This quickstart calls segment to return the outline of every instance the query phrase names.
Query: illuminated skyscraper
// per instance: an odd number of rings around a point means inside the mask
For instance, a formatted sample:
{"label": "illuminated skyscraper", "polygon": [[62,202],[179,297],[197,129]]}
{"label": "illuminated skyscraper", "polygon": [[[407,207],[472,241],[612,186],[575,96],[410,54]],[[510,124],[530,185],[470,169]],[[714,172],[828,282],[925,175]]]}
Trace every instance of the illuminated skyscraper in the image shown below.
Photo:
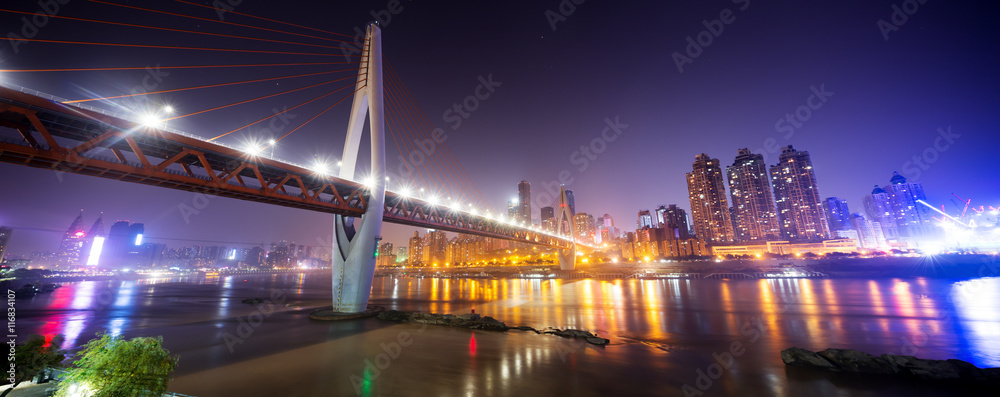
{"label": "illuminated skyscraper", "polygon": [[891,200],[892,215],[901,236],[915,238],[933,236],[939,231],[933,224],[929,208],[917,201],[927,201],[922,184],[918,182],[907,182],[906,178],[895,171],[890,180],[890,184],[883,187],[884,191],[890,196]]}
{"label": "illuminated skyscraper", "polygon": [[520,209],[519,202],[517,198],[507,201],[507,215],[508,219],[515,220],[520,220],[520,212],[519,214]]}
{"label": "illuminated skyscraper", "polygon": [[676,204],[671,204],[663,214],[663,224],[659,227],[663,228],[676,239],[690,239],[690,229],[688,224],[686,211],[682,208],[678,208]]}
{"label": "illuminated skyscraper", "polygon": [[415,231],[413,236],[409,240],[407,256],[407,264],[413,266],[418,265],[423,263],[423,249],[424,245],[423,240],[420,236],[418,231]]}
{"label": "illuminated skyscraper", "polygon": [[424,239],[425,244],[423,250],[423,263],[428,266],[435,266],[433,265],[443,266],[446,260],[447,237],[444,231],[429,229]]}
{"label": "illuminated skyscraper", "polygon": [[8,245],[11,237],[13,233],[13,229],[9,227],[0,226],[0,262],[2,262]]}
{"label": "illuminated skyscraper", "polygon": [[[86,240],[81,252],[81,261],[90,266],[95,266],[100,264],[100,258],[103,251],[103,244],[105,240],[103,217],[103,212],[92,226],[86,236]],[[87,258],[84,262],[83,258]]]}
{"label": "illuminated skyscraper", "polygon": [[595,222],[593,216],[587,213],[581,212],[573,216],[574,222],[574,227],[576,234],[576,238],[581,241],[588,243],[593,243],[595,236]]}
{"label": "illuminated skyscraper", "polygon": [[540,209],[541,217],[541,226],[543,230],[549,231],[553,231],[555,228],[555,224],[554,220],[555,214],[555,209],[550,206],[548,207],[543,207]]}
{"label": "illuminated skyscraper", "polygon": [[572,190],[567,190],[565,191],[566,195],[566,201],[568,205],[570,212],[571,216],[576,214],[575,207],[575,198],[574,194]]}
{"label": "illuminated skyscraper", "polygon": [[686,174],[695,233],[698,237],[708,242],[721,243],[733,242],[733,233],[721,167],[718,159],[712,159],[706,154],[702,153],[696,156],[692,172]]}
{"label": "illuminated skyscraper", "polygon": [[825,214],[823,210],[814,172],[808,152],[804,151],[797,151],[790,145],[783,148],[778,163],[770,168],[775,200],[782,233],[785,238],[793,240],[812,240],[829,238],[830,234]]}
{"label": "illuminated skyscraper", "polygon": [[823,200],[823,208],[826,215],[831,233],[840,230],[848,230],[852,229],[851,220],[851,216],[846,200],[842,200],[835,197],[830,197]]}
{"label": "illuminated skyscraper", "polygon": [[642,210],[638,212],[637,229],[643,229],[652,228],[656,227],[653,216],[649,210]]}
{"label": "illuminated skyscraper", "polygon": [[728,180],[733,207],[734,240],[741,242],[755,242],[778,239],[780,234],[775,207],[771,192],[769,178],[763,156],[759,154],[754,154],[748,149],[738,149],[738,154],[731,166],[727,167]]}
{"label": "illuminated skyscraper", "polygon": [[532,221],[531,203],[530,186],[529,182],[523,179],[518,185],[518,219],[522,221],[527,225],[531,225]]}
{"label": "illuminated skyscraper", "polygon": [[82,255],[82,249],[86,242],[86,234],[83,228],[83,210],[78,215],[64,234],[59,250],[57,254],[59,264],[64,265],[77,265],[81,263]]}

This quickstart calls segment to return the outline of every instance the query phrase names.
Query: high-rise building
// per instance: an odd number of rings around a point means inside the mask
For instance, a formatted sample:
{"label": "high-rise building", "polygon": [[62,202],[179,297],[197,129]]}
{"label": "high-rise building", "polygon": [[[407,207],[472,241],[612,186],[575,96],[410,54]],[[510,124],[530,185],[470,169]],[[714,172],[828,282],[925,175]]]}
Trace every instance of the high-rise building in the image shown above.
{"label": "high-rise building", "polygon": [[763,155],[751,153],[750,149],[739,149],[733,164],[727,168],[728,179],[733,208],[732,212],[733,218],[735,240],[741,242],[755,242],[771,240],[778,240],[780,232],[766,166]]}
{"label": "high-rise building", "polygon": [[542,207],[540,210],[541,216],[541,224],[542,230],[549,231],[553,231],[555,228],[555,221],[554,223],[555,212],[554,208],[550,206],[546,207]]}
{"label": "high-rise building", "polygon": [[620,238],[620,231],[615,226],[614,221],[610,214],[604,214],[602,217],[598,218],[597,224],[598,232],[595,234],[600,236],[600,242],[611,243]]}
{"label": "high-rise building", "polygon": [[423,263],[426,265],[443,265],[446,261],[446,257],[447,237],[444,231],[439,230],[429,229],[424,239],[423,258]]}
{"label": "high-rise building", "polygon": [[4,226],[0,226],[0,263],[2,263],[8,245],[13,233],[13,229],[9,227]]}
{"label": "high-rise building", "polygon": [[656,227],[653,216],[649,210],[641,210],[638,212],[637,229],[641,229],[652,228]]}
{"label": "high-rise building", "polygon": [[852,229],[858,234],[858,244],[861,248],[874,249],[887,249],[888,247],[884,235],[878,222],[873,222],[868,220],[863,216],[859,214],[852,214],[849,221]]}
{"label": "high-rise building", "polygon": [[901,236],[913,238],[928,237],[937,234],[938,229],[933,224],[929,208],[917,201],[926,201],[926,196],[921,182],[907,182],[906,178],[895,171],[890,180],[890,184],[883,187],[884,190],[890,197],[893,218]]}
{"label": "high-rise building", "polygon": [[394,252],[393,245],[392,243],[384,243],[379,246],[377,251],[376,266],[383,267],[391,266],[395,266],[396,262],[396,256]]}
{"label": "high-rise building", "polygon": [[251,267],[264,267],[267,251],[263,247],[259,246],[254,246],[248,250],[244,260],[247,265]]}
{"label": "high-rise building", "polygon": [[678,208],[676,204],[670,204],[667,208],[663,215],[663,223],[661,226],[669,232],[676,239],[683,239],[685,240],[691,238],[690,233],[690,229],[688,224],[686,211],[682,208]]}
{"label": "high-rise building", "polygon": [[842,200],[835,197],[830,197],[823,200],[823,208],[826,215],[831,233],[840,230],[848,230],[852,229],[851,222],[851,215],[846,200]]}
{"label": "high-rise building", "polygon": [[409,250],[408,252],[408,247],[398,247],[397,246],[395,256],[396,254],[396,261],[400,263],[404,263],[407,262],[408,258]]}
{"label": "high-rise building", "polygon": [[661,227],[664,223],[664,213],[667,211],[667,207],[665,205],[661,205],[655,209],[652,213],[653,217],[656,227]]}
{"label": "high-rise building", "polygon": [[99,260],[100,265],[112,267],[133,267],[139,264],[140,249],[143,241],[144,227],[143,223],[132,223],[127,220],[119,220],[112,225],[104,241]]}
{"label": "high-rise building", "polygon": [[870,194],[863,196],[862,201],[867,217],[874,222],[879,224],[883,234],[888,240],[895,240],[899,238],[899,231],[895,220],[892,200],[892,196],[883,189],[876,185]]}
{"label": "high-rise building", "polygon": [[[81,261],[90,266],[96,266],[100,265],[101,254],[104,248],[105,236],[103,218],[103,212],[94,223],[86,235],[86,240],[81,252]],[[87,260],[82,260],[84,256]]]}
{"label": "high-rise building", "polygon": [[595,239],[595,222],[593,216],[587,213],[581,212],[574,215],[574,227],[576,234],[576,238],[581,241],[588,243],[593,243]]}
{"label": "high-rise building", "polygon": [[791,240],[813,240],[829,238],[830,234],[825,214],[823,210],[814,172],[809,155],[807,151],[797,151],[790,145],[783,148],[779,158],[779,163],[770,168],[775,201],[782,233],[785,238]]}
{"label": "high-rise building", "polygon": [[423,260],[424,243],[418,231],[415,231],[413,237],[409,238],[407,260],[408,265],[415,266],[424,263]]}
{"label": "high-rise building", "polygon": [[532,220],[530,186],[529,182],[523,179],[518,185],[518,211],[519,219],[527,225],[532,225]]}
{"label": "high-rise building", "polygon": [[718,159],[712,159],[707,154],[703,153],[696,156],[692,172],[686,174],[694,228],[697,237],[708,242],[717,243],[725,243],[732,242],[734,238],[721,167]]}
{"label": "high-rise building", "polygon": [[83,257],[83,248],[86,242],[86,234],[83,228],[83,213],[82,209],[80,213],[71,224],[63,236],[58,253],[58,263],[61,265],[67,265],[71,266],[80,264]]}
{"label": "high-rise building", "polygon": [[507,201],[507,218],[511,220],[518,221],[521,219],[519,214],[520,209],[519,202],[517,198],[515,198]]}
{"label": "high-rise building", "polygon": [[571,215],[575,215],[576,214],[575,207],[575,198],[574,194],[572,190],[567,190],[565,191],[566,195],[566,201]]}

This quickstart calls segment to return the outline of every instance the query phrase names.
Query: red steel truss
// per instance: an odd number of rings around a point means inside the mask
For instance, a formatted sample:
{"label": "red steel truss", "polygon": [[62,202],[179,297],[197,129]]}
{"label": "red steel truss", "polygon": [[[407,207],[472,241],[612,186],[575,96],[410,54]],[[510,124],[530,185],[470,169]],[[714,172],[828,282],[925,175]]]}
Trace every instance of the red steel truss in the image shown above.
{"label": "red steel truss", "polygon": [[[0,161],[61,172],[80,174],[334,214],[359,216],[364,213],[368,195],[366,187],[353,181],[322,175],[304,167],[263,157],[252,156],[240,150],[179,133],[146,127],[134,122],[80,107],[71,106],[38,96],[0,86]],[[422,201],[386,191],[384,221],[393,223],[569,249],[572,241],[521,227]]]}

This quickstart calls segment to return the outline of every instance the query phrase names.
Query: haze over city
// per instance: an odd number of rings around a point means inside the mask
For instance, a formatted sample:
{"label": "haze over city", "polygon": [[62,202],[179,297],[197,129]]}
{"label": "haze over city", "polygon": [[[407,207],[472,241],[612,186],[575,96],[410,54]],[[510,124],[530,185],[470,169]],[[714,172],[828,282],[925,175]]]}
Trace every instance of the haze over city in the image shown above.
{"label": "haze over city", "polygon": [[[815,4],[718,1],[692,4],[586,2],[564,18],[546,17],[547,9],[560,14],[559,3],[529,5],[400,3],[400,11],[384,22],[386,58],[436,127],[446,130],[447,144],[493,209],[502,213],[522,178],[532,183],[534,195],[555,196],[560,173],[566,170],[580,210],[599,216],[608,213],[625,229],[635,224],[637,211],[668,203],[689,207],[684,175],[699,152],[730,164],[739,148],[749,148],[775,165],[779,148],[791,144],[812,154],[821,196],[841,198],[860,211],[860,199],[875,185],[886,185],[894,170],[925,184],[929,202],[954,208],[952,192],[979,205],[997,205],[1000,190],[977,172],[997,142],[997,116],[989,104],[997,103],[996,49],[996,28],[981,4],[925,4],[903,24],[884,35],[876,21],[891,21],[891,1]],[[193,205],[191,194],[1,164],[7,183],[20,194],[5,196],[2,223],[53,231],[24,231],[13,237],[17,253],[54,249],[59,235],[81,208],[91,220],[103,211],[109,220],[126,219],[145,223],[152,238],[253,243],[285,239],[315,243],[316,236],[330,236],[329,216],[220,198],[187,220],[177,208],[182,203]],[[148,66],[177,64],[179,51],[31,43],[3,48],[3,69],[82,66]],[[3,74],[3,80],[67,98],[87,97],[141,85],[146,71]],[[268,6],[245,1],[238,11],[296,21],[305,26],[347,27],[346,32],[385,8],[383,3]],[[347,106],[342,106],[302,128],[273,149],[276,157],[304,164],[317,155],[340,158]],[[170,127],[208,137],[311,97],[298,92],[285,99],[172,121]],[[107,13],[152,25],[211,26],[208,22],[75,1],[62,7],[74,16],[97,17]],[[115,27],[54,19],[38,32],[38,39],[63,39],[73,34],[96,40],[113,40]],[[695,37],[724,10],[731,10],[734,20],[679,73],[674,53],[687,56],[688,36]],[[157,90],[250,77],[250,72],[174,70],[164,77]],[[445,113],[474,93],[482,77],[499,84],[460,125],[445,120]],[[185,113],[220,103],[191,91],[162,97]],[[603,152],[582,155],[607,125],[606,118],[628,126],[616,140],[596,145]],[[172,32],[142,31],[144,43],[177,44],[187,36]],[[243,55],[208,53],[196,53],[194,60],[219,63],[243,60]],[[412,232],[407,227],[386,226],[385,239],[401,245]],[[295,124],[313,115],[320,107],[293,113]],[[21,26],[19,14],[4,14],[5,26]],[[951,130],[954,142],[938,143],[939,129]],[[389,152],[388,169],[399,169],[398,153]],[[238,94],[240,87],[221,87],[214,95]],[[807,102],[817,89],[830,94],[821,101]],[[776,124],[798,111],[806,120]],[[164,5],[166,10],[184,12],[189,5]],[[913,163],[913,157],[926,158],[922,167]],[[534,203],[534,219],[543,203]],[[802,113],[800,106],[819,106]]]}
{"label": "haze over city", "polygon": [[752,0],[660,1],[545,0],[533,2],[372,0],[344,2],[233,0],[32,0],[0,5],[0,289],[7,290],[7,358],[0,396],[359,396],[534,395],[615,396],[820,395],[993,396],[1000,387],[1000,189],[993,166],[1000,135],[1000,28],[997,2],[909,0],[765,1]]}

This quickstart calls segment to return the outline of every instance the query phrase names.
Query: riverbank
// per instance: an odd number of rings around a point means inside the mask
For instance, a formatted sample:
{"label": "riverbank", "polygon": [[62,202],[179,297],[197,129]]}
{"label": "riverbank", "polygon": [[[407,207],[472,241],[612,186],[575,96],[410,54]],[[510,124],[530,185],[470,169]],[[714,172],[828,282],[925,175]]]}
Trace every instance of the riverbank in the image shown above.
{"label": "riverbank", "polygon": [[512,278],[535,279],[752,279],[841,278],[917,278],[966,279],[970,278],[1000,276],[1000,257],[989,255],[965,255],[952,254],[926,257],[920,256],[893,256],[869,258],[831,258],[776,260],[725,260],[677,261],[629,264],[601,264],[579,265],[573,271],[563,271],[549,265],[521,266],[377,268],[376,275],[399,277],[432,278],[504,279]]}
{"label": "riverbank", "polygon": [[[231,277],[207,280],[109,281],[69,283],[55,292],[17,301],[17,335],[65,335],[64,349],[78,347],[101,331],[127,336],[163,336],[166,349],[181,357],[170,391],[203,397],[220,395],[274,396],[382,395],[387,396],[426,395],[685,395],[685,384],[707,395],[888,395],[927,396],[947,395],[954,390],[894,380],[870,382],[849,374],[791,371],[781,360],[780,351],[794,345],[807,349],[848,348],[878,354],[906,354],[931,359],[957,358],[981,367],[1000,367],[995,330],[1000,320],[1000,278],[963,282],[937,279],[790,279],[761,282],[753,280],[501,280],[375,277],[370,304],[404,312],[474,313],[544,331],[548,328],[587,330],[611,341],[605,348],[581,340],[524,332],[499,332],[367,319],[333,322],[310,321],[308,309],[331,304],[330,273],[304,275]],[[268,297],[271,306],[239,303],[249,297]]]}

